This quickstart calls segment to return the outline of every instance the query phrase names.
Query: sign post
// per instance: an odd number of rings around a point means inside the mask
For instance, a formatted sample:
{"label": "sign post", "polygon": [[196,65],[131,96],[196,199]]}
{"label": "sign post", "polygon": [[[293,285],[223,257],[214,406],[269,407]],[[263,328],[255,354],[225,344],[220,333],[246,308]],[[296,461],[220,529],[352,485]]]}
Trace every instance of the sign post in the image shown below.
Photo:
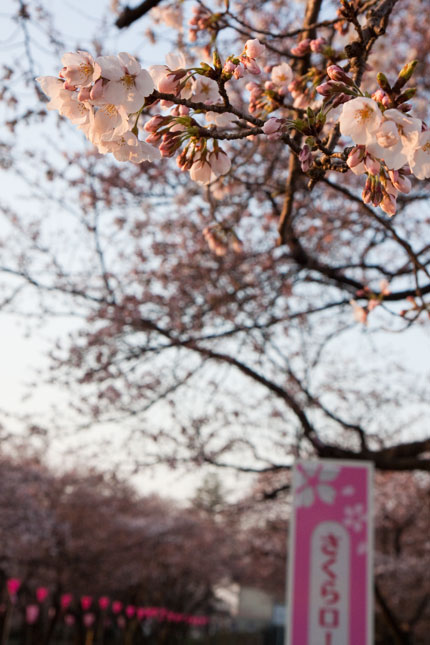
{"label": "sign post", "polygon": [[320,460],[316,461],[298,461],[293,467],[293,503],[290,530],[288,568],[287,645],[373,645],[373,578],[372,463],[366,462]]}

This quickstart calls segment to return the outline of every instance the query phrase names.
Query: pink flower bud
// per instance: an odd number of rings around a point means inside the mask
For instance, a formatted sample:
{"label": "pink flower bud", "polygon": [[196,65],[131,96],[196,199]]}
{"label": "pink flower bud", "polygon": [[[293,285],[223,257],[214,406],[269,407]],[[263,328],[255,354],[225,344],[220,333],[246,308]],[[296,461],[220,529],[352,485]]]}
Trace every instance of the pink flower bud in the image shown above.
{"label": "pink flower bud", "polygon": [[371,156],[367,154],[364,161],[366,169],[373,175],[379,175],[381,166],[380,167],[380,162],[375,159]]}
{"label": "pink flower bud", "polygon": [[174,74],[170,74],[170,73],[160,79],[158,83],[158,90],[164,93],[175,94],[179,91],[179,84]]}
{"label": "pink flower bud", "polygon": [[237,66],[238,65],[234,64],[231,60],[227,60],[225,64],[224,63],[223,72],[227,74],[232,74],[235,70]]}
{"label": "pink flower bud", "polygon": [[158,115],[154,115],[150,120],[146,122],[144,126],[144,130],[151,133],[155,133],[161,125],[165,124],[167,122],[165,117]]}
{"label": "pink flower bud", "polygon": [[326,39],[322,37],[319,38],[315,39],[314,39],[310,41],[310,48],[312,52],[317,53],[321,53],[324,48],[326,44]]}
{"label": "pink flower bud", "polygon": [[238,65],[235,70],[234,69],[233,75],[235,79],[239,79],[243,77],[244,75],[244,69],[242,65]]}
{"label": "pink flower bud", "polygon": [[212,171],[216,177],[224,175],[229,172],[231,167],[231,163],[230,159],[224,151],[218,148],[218,150],[211,152],[209,156],[209,163],[211,167]]}
{"label": "pink flower bud", "polygon": [[398,180],[399,176],[399,171],[397,170],[389,170],[388,173],[389,177],[393,184],[394,184],[394,182]]}
{"label": "pink flower bud", "polygon": [[372,203],[375,207],[379,205],[381,202],[383,198],[384,194],[380,182],[378,182],[374,187],[372,197]]}
{"label": "pink flower bud", "polygon": [[341,67],[337,65],[332,65],[327,68],[327,74],[331,80],[343,83],[349,86],[353,86],[354,84],[353,80],[349,77]]}
{"label": "pink flower bud", "polygon": [[389,193],[385,193],[380,203],[379,204],[380,208],[387,214],[392,217],[396,212],[396,198],[392,195],[387,194]]}
{"label": "pink flower bud", "polygon": [[78,94],[78,100],[82,102],[90,100],[91,96],[89,95],[91,94],[90,89],[89,87],[82,87]]}
{"label": "pink flower bud", "polygon": [[265,134],[268,135],[278,132],[282,125],[282,121],[279,119],[274,117],[270,117],[264,124],[262,129]]}
{"label": "pink flower bud", "polygon": [[362,162],[365,152],[365,146],[360,145],[353,148],[349,154],[347,160],[347,164],[349,168],[353,168]]}
{"label": "pink flower bud", "polygon": [[383,90],[379,88],[379,89],[375,91],[372,95],[372,99],[378,102],[383,104],[387,108],[391,103],[389,96]]}
{"label": "pink flower bud", "polygon": [[162,142],[159,147],[160,152],[163,157],[172,157],[180,145],[180,138],[171,133],[167,133],[162,136]]}
{"label": "pink flower bud", "polygon": [[249,73],[256,75],[260,74],[261,70],[257,63],[256,63],[255,59],[245,56],[241,56],[240,58],[241,62]]}
{"label": "pink flower bud", "polygon": [[142,607],[138,607],[136,613],[138,620],[141,620],[146,617],[146,609]]}
{"label": "pink flower bud", "polygon": [[365,188],[362,192],[362,200],[365,204],[369,204],[370,203],[372,198],[372,194],[370,190],[367,188]]}
{"label": "pink flower bud", "polygon": [[91,89],[90,94],[91,101],[92,100],[98,100],[102,98],[104,91],[103,83],[102,79],[98,79],[95,83]]}
{"label": "pink flower bud", "polygon": [[301,168],[303,172],[307,172],[310,168],[312,164],[312,156],[310,147],[306,144],[305,143],[299,154],[299,160],[301,163]]}
{"label": "pink flower bud", "polygon": [[162,135],[157,133],[152,133],[146,138],[146,142],[152,145],[158,145],[162,137]]}
{"label": "pink flower bud", "polygon": [[117,614],[121,612],[123,605],[121,601],[113,601],[112,604],[112,612],[115,614]]}
{"label": "pink flower bud", "polygon": [[353,99],[354,98],[353,96],[341,93],[342,94],[337,95],[333,101],[332,106],[333,109],[340,105],[341,105]]}
{"label": "pink flower bud", "polygon": [[411,182],[409,178],[399,174],[397,179],[396,180],[392,180],[392,182],[395,188],[400,192],[405,194],[409,194],[410,190],[411,190],[412,186]]}
{"label": "pink flower bud", "polygon": [[326,82],[316,87],[316,92],[320,94],[325,97],[330,97],[333,93],[333,89],[329,82]]}
{"label": "pink flower bud", "polygon": [[291,49],[291,53],[294,55],[298,56],[302,56],[310,52],[310,44],[311,40],[307,38],[307,39],[302,40],[297,46]]}

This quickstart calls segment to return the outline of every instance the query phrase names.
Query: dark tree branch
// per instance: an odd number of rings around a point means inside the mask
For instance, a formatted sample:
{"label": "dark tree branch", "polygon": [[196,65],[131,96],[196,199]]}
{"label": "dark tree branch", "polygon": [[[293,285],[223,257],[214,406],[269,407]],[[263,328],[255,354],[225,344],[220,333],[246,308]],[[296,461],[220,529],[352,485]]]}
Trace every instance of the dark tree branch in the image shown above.
{"label": "dark tree branch", "polygon": [[403,631],[396,618],[396,617],[388,605],[385,599],[377,582],[375,580],[375,595],[385,620],[387,624],[390,628],[395,638],[398,645],[409,645],[410,643],[409,634]]}
{"label": "dark tree branch", "polygon": [[126,6],[117,19],[115,25],[120,29],[128,27],[133,23],[145,15],[149,11],[156,6],[162,1],[160,0],[145,0],[135,8],[132,8]]}

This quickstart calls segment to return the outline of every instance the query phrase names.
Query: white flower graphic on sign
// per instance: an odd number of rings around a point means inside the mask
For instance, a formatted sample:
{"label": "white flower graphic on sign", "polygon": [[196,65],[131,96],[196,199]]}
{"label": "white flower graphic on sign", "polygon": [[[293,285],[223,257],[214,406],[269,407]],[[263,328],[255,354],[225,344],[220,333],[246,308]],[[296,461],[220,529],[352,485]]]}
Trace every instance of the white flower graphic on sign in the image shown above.
{"label": "white flower graphic on sign", "polygon": [[357,547],[357,555],[366,555],[368,550],[368,546],[366,542],[360,542]]}
{"label": "white flower graphic on sign", "polygon": [[355,493],[355,489],[353,486],[349,485],[350,486],[344,486],[346,487],[342,488],[342,495],[347,496],[351,496]]}
{"label": "white flower graphic on sign", "polygon": [[334,487],[326,483],[335,480],[339,473],[340,467],[330,464],[315,463],[299,464],[295,472],[295,502],[296,506],[311,507],[315,502],[317,498],[327,504],[333,504],[336,496],[336,491]]}
{"label": "white flower graphic on sign", "polygon": [[350,506],[346,506],[344,510],[344,515],[343,524],[349,528],[353,531],[358,533],[362,530],[367,520],[364,504],[360,503]]}

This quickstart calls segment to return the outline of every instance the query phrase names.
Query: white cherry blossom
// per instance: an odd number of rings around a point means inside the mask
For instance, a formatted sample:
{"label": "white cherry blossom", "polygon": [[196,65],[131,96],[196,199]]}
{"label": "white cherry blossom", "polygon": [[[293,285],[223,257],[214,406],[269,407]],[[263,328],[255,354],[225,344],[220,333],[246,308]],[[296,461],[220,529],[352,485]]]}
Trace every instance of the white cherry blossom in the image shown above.
{"label": "white cherry blossom", "polygon": [[281,95],[284,95],[288,93],[288,86],[291,82],[293,78],[293,72],[290,66],[285,62],[272,68],[271,77],[272,82],[276,84],[279,88],[278,90]]}
{"label": "white cherry blossom", "polygon": [[107,152],[111,152],[117,160],[123,162],[130,161],[134,163],[140,163],[144,161],[157,161],[160,157],[159,150],[143,141],[140,141],[132,132],[128,131],[122,135],[109,141],[103,141],[97,146],[99,151],[103,154]]}
{"label": "white cherry blossom", "polygon": [[116,56],[101,56],[95,60],[100,65],[102,77],[108,81],[103,92],[103,97],[106,102],[116,105],[123,105],[129,113],[137,112],[143,104],[145,97],[151,94],[154,89],[154,83],[148,71],[144,70],[133,56],[125,52],[121,52]]}
{"label": "white cherry blossom", "polygon": [[88,102],[79,101],[76,94],[67,91],[67,95],[63,99],[61,107],[59,109],[59,113],[69,119],[73,124],[81,126],[89,123],[93,108]]}
{"label": "white cherry blossom", "polygon": [[96,146],[100,141],[108,141],[125,133],[129,128],[128,114],[124,106],[120,105],[116,106],[108,103],[98,105],[97,111],[90,116],[90,127],[88,137]]}
{"label": "white cherry blossom", "polygon": [[204,185],[206,185],[211,182],[212,176],[212,170],[211,166],[208,161],[204,158],[197,158],[194,162],[190,170],[190,176],[192,180]]}
{"label": "white cherry blossom", "polygon": [[422,128],[422,123],[420,119],[411,117],[396,109],[389,109],[384,112],[384,118],[393,121],[396,123],[404,148],[415,148]]}
{"label": "white cherry blossom", "polygon": [[152,7],[150,14],[153,19],[157,22],[164,22],[167,26],[177,30],[181,30],[182,28],[183,15],[182,14],[182,8],[179,4],[179,6],[157,7]]}
{"label": "white cherry blossom", "polygon": [[343,135],[351,137],[356,144],[367,144],[373,142],[376,131],[380,128],[382,120],[382,114],[376,102],[371,99],[362,97],[358,97],[347,102],[343,106],[342,111],[339,119],[340,131]]}
{"label": "white cherry blossom", "polygon": [[185,54],[181,51],[174,52],[169,52],[165,58],[167,66],[172,70],[183,69],[185,68],[187,64]]}
{"label": "white cherry blossom", "polygon": [[248,57],[253,59],[257,58],[262,55],[265,51],[265,45],[261,44],[258,39],[249,39],[245,44],[245,52]]}
{"label": "white cherry blossom", "polygon": [[235,115],[227,113],[219,113],[211,111],[205,112],[205,118],[207,122],[215,125],[220,128],[226,128],[231,126],[237,121],[237,117]]}
{"label": "white cherry blossom", "polygon": [[220,97],[217,83],[213,80],[209,78],[201,76],[199,76],[195,79],[194,79],[192,91],[192,99],[197,102],[214,103],[218,101]]}
{"label": "white cherry blossom", "polygon": [[214,177],[216,178],[229,172],[231,166],[231,162],[229,156],[222,150],[219,148],[210,153],[209,157],[209,161]]}
{"label": "white cherry blossom", "polygon": [[45,95],[50,99],[46,106],[48,110],[59,110],[64,102],[71,95],[70,91],[64,89],[64,82],[59,79],[59,78],[51,76],[44,76],[38,77],[36,79]]}
{"label": "white cherry blossom", "polygon": [[421,120],[410,117],[396,109],[389,109],[384,112],[384,120],[380,127],[375,134],[375,141],[367,145],[367,149],[373,156],[383,160],[389,169],[397,170],[406,164],[417,144],[418,138],[421,131]]}
{"label": "white cherry blossom", "polygon": [[[166,65],[151,65],[148,69],[155,86],[158,91],[168,93],[177,94],[178,90],[178,81],[172,72],[185,69],[186,65],[186,60],[185,55],[179,51],[177,52],[171,52],[166,55]],[[192,83],[190,79],[181,90],[179,96],[182,98],[190,98],[192,91]]]}
{"label": "white cherry blossom", "polygon": [[62,62],[64,67],[60,74],[70,86],[83,87],[89,87],[101,76],[101,69],[99,65],[88,52],[79,50],[76,52],[70,52],[63,55]]}
{"label": "white cherry blossom", "polygon": [[413,173],[418,179],[423,179],[430,178],[430,129],[421,133],[419,136],[416,148],[410,159],[410,166]]}

